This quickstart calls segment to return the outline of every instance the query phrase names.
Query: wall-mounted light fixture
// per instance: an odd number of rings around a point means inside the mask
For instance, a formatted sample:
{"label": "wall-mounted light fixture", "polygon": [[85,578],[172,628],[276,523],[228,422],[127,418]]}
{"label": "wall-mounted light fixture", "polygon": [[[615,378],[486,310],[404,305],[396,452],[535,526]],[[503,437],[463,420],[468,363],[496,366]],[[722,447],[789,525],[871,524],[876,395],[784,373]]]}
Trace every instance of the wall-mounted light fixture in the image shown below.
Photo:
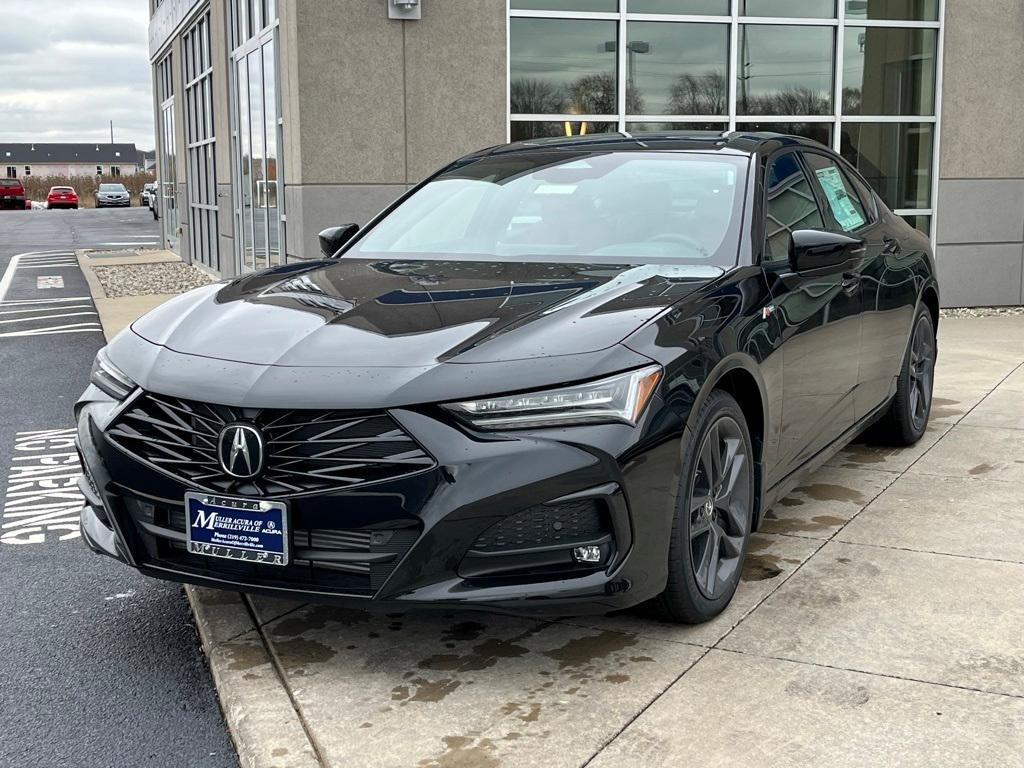
{"label": "wall-mounted light fixture", "polygon": [[388,19],[394,19],[415,20],[421,18],[422,10],[420,0],[386,0],[388,7]]}

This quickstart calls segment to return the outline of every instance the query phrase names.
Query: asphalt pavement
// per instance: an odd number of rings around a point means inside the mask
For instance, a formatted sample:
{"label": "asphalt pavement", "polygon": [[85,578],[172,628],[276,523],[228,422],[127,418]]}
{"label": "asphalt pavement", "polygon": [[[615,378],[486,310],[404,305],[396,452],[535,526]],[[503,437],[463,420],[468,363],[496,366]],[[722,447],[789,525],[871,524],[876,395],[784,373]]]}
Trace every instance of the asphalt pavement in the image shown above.
{"label": "asphalt pavement", "polygon": [[73,255],[78,248],[115,249],[157,244],[157,223],[146,209],[0,212],[0,491],[0,717],[0,766],[238,766],[181,586],[146,579],[125,566],[86,550],[75,522],[81,502],[73,485],[79,468],[74,454],[72,405],[87,384],[92,358],[105,341],[87,287]]}

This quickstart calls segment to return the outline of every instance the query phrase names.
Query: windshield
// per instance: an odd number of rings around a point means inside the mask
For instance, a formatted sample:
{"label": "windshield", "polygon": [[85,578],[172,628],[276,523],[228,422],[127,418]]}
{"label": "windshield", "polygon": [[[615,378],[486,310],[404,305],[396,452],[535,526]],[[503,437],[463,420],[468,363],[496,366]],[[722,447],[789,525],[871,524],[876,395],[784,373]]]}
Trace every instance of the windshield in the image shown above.
{"label": "windshield", "polygon": [[104,183],[99,186],[99,192],[125,192],[126,190],[123,184],[114,184]]}
{"label": "windshield", "polygon": [[356,242],[345,255],[373,258],[399,256],[421,259],[467,260],[488,258],[551,261],[620,262],[624,259],[671,263],[679,262],[731,266],[736,263],[747,158],[696,152],[646,152],[568,153],[563,150],[509,154],[485,157],[442,174],[416,192]]}

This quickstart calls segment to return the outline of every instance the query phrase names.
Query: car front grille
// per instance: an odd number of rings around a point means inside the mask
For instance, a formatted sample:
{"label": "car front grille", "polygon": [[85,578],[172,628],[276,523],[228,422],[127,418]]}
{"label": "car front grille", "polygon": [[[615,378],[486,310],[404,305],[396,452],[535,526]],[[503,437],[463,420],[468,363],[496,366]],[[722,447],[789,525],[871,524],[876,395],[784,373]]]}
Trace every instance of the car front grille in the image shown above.
{"label": "car front grille", "polygon": [[[197,402],[145,392],[134,399],[106,430],[107,437],[117,448],[194,489],[247,496],[276,497],[347,489],[373,483],[394,480],[432,468],[437,464],[387,413],[323,410],[248,409]],[[253,479],[238,479],[224,472],[216,455],[220,429],[233,422],[251,423],[263,433],[266,456],[262,472]]]}
{"label": "car front grille", "polygon": [[206,578],[237,581],[250,584],[293,589],[311,589],[369,598],[378,591],[420,535],[420,525],[413,525],[401,528],[329,529],[298,528],[291,532],[291,562],[284,567],[217,558],[191,553],[186,549],[185,512],[183,507],[161,505],[125,496],[124,503],[129,519],[145,537],[148,564]]}

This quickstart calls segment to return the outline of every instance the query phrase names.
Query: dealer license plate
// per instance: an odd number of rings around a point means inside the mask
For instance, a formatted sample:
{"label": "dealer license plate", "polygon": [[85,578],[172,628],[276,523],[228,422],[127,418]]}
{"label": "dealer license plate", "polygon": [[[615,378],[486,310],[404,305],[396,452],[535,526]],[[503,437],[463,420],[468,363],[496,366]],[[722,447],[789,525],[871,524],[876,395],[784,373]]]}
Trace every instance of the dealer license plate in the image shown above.
{"label": "dealer license plate", "polygon": [[185,495],[187,524],[186,535],[188,551],[194,554],[272,565],[287,565],[289,561],[289,531],[286,505],[280,502],[224,497],[202,493],[190,492]]}

